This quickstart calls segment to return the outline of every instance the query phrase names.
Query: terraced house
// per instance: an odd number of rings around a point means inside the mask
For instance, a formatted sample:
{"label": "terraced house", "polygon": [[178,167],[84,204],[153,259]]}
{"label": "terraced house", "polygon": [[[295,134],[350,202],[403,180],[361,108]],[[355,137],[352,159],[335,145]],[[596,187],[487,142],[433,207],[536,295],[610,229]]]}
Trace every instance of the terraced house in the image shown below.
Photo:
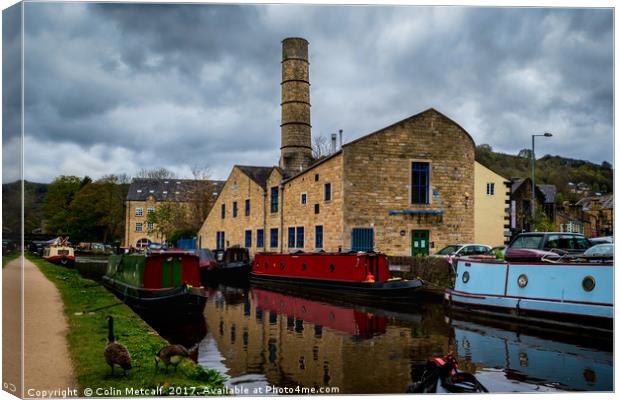
{"label": "terraced house", "polygon": [[205,181],[181,179],[153,179],[135,178],[130,185],[125,203],[125,237],[123,247],[144,247],[153,242],[160,242],[165,241],[165,237],[158,233],[155,226],[147,221],[148,215],[154,212],[163,202],[172,202],[188,206],[192,199],[192,195],[195,191],[197,186],[207,182],[209,188],[213,189],[213,197],[217,196],[223,185],[223,181]]}
{"label": "terraced house", "polygon": [[[450,243],[470,242],[474,240],[475,163],[473,139],[462,127],[435,109],[427,110],[345,144],[328,156],[312,160],[311,140],[308,42],[300,38],[288,38],[283,41],[282,80],[281,156],[278,166],[234,166],[199,233],[200,246],[206,248],[247,247],[253,254],[260,251],[355,251],[375,249],[394,255],[423,255]],[[504,223],[505,201],[498,201],[497,223],[501,234]]]}

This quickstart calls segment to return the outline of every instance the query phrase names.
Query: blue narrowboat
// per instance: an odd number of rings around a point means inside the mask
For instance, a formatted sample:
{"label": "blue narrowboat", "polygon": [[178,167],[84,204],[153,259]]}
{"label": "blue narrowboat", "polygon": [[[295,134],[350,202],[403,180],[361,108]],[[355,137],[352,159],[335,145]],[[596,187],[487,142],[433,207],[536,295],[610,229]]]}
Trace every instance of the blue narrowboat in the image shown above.
{"label": "blue narrowboat", "polygon": [[468,310],[543,324],[547,323],[569,325],[575,328],[598,329],[609,331],[613,330],[613,261],[576,260],[534,250],[521,250],[517,257],[511,258],[507,256],[505,261],[485,258],[463,258],[456,260],[456,278],[454,288],[445,290],[445,299],[450,306],[464,308]]}

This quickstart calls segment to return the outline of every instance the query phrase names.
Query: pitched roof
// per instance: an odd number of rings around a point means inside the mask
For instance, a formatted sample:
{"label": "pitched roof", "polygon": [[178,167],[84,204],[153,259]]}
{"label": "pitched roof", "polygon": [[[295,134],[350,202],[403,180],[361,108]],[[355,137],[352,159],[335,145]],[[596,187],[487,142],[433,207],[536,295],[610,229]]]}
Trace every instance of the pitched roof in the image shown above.
{"label": "pitched roof", "polygon": [[593,199],[599,199],[599,205],[600,209],[613,209],[614,206],[613,201],[613,194],[606,195],[597,197],[586,197],[579,200],[576,204],[577,205],[581,206],[584,211],[590,211],[591,209]]}
{"label": "pitched roof", "polygon": [[[555,185],[547,184],[537,184],[536,186],[539,192],[542,193],[545,199],[545,203],[554,203],[557,190]],[[511,178],[512,185],[511,186],[511,193],[515,193],[521,186],[526,180],[531,182],[531,178]]]}
{"label": "pitched roof", "polygon": [[187,201],[189,193],[198,185],[207,183],[213,185],[213,196],[216,198],[224,184],[224,181],[212,180],[176,179],[134,178],[130,184],[126,200],[131,201],[144,201],[151,195],[155,197],[157,201]]}
{"label": "pitched roof", "polygon": [[239,168],[242,172],[254,181],[265,190],[266,184],[270,174],[275,169],[281,172],[279,167],[273,166],[269,167],[259,166],[247,166],[235,165],[235,167]]}

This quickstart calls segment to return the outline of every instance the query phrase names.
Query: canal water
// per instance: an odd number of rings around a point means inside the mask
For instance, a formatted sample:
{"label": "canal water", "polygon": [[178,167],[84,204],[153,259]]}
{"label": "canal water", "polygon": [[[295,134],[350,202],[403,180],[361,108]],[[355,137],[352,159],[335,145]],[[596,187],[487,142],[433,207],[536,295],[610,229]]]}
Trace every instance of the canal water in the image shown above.
{"label": "canal water", "polygon": [[419,378],[428,358],[453,353],[458,359],[460,369],[472,373],[492,392],[577,390],[582,391],[613,391],[613,357],[611,340],[575,338],[546,334],[524,332],[518,327],[475,322],[468,317],[448,317],[441,303],[428,303],[397,311],[386,310],[376,305],[357,305],[331,302],[326,299],[280,293],[263,287],[237,288],[221,286],[211,290],[204,312],[204,318],[175,324],[149,321],[167,340],[189,346],[198,345],[198,362],[205,367],[217,370],[227,377],[229,386],[240,386],[248,389],[273,387],[286,388],[328,388],[341,394],[357,394],[404,393],[408,386]]}
{"label": "canal water", "polygon": [[[274,387],[285,388],[323,388],[342,394],[359,394],[404,393],[409,385],[418,380],[428,359],[452,353],[456,356],[460,369],[472,373],[492,392],[535,392],[565,390],[578,391],[613,391],[613,343],[611,338],[587,338],[529,329],[523,326],[478,319],[472,315],[450,315],[440,302],[428,302],[397,310],[387,309],[377,304],[354,305],[312,296],[279,292],[263,286],[239,288],[227,286],[209,289],[209,296],[202,316],[191,320],[183,320],[176,317],[146,321],[171,343],[198,347],[197,363],[226,375],[228,386],[249,389]],[[76,267],[84,277],[97,280],[104,274],[107,256],[78,257]]]}

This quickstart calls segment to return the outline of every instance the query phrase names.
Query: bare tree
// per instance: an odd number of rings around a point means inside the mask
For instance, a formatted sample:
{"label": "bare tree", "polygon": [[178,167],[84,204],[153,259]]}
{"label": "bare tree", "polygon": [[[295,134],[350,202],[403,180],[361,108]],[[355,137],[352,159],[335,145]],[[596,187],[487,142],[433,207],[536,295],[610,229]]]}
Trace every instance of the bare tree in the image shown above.
{"label": "bare tree", "polygon": [[329,141],[327,137],[323,135],[317,135],[312,138],[312,156],[315,160],[323,157],[329,155],[330,151],[330,145]]}
{"label": "bare tree", "polygon": [[137,178],[160,179],[173,179],[177,178],[175,173],[165,168],[162,167],[160,168],[149,169],[143,168],[139,170],[136,175]]}

